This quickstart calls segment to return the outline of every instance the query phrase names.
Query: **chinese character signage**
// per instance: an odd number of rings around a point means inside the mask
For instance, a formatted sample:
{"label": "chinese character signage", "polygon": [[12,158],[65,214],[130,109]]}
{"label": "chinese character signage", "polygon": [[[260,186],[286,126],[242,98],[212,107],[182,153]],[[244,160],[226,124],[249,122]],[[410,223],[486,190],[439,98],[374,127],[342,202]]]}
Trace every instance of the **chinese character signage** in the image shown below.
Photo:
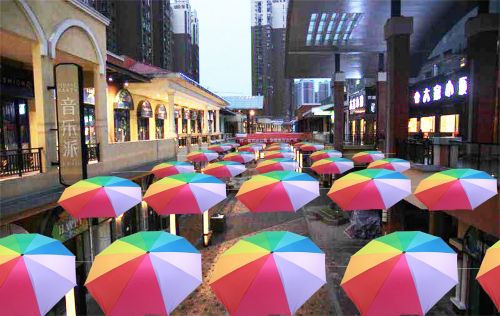
{"label": "chinese character signage", "polygon": [[83,145],[84,143],[82,127],[82,117],[81,113],[82,109],[83,91],[81,83],[82,79],[81,69],[78,65],[72,64],[60,64],[55,67],[57,106],[58,130],[58,141],[60,182],[65,185],[71,185],[86,177],[86,160],[83,155],[84,151]]}
{"label": "chinese character signage", "polygon": [[463,75],[455,78],[449,78],[438,80],[425,84],[420,84],[411,91],[411,101],[413,105],[431,104],[435,102],[441,102],[454,99],[465,96],[467,93],[468,80],[467,76]]}
{"label": "chinese character signage", "polygon": [[376,113],[376,92],[374,88],[369,88],[353,93],[352,94],[349,101],[349,109],[351,114],[369,113],[372,114]]}

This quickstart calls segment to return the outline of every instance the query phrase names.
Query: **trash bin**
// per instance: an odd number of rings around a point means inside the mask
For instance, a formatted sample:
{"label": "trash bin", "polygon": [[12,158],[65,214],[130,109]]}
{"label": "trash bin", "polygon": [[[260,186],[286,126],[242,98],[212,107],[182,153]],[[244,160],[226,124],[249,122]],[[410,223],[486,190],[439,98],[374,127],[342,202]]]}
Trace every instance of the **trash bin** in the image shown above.
{"label": "trash bin", "polygon": [[210,219],[210,224],[211,230],[217,233],[220,233],[224,231],[225,229],[225,215],[221,214],[214,214]]}

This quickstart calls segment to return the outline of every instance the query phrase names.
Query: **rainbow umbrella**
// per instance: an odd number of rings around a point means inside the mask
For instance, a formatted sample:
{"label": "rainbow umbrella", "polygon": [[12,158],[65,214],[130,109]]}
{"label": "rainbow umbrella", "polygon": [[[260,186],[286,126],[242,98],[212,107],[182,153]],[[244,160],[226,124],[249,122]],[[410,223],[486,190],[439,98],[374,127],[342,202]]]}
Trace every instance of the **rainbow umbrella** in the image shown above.
{"label": "rainbow umbrella", "polygon": [[374,161],[382,159],[385,157],[383,153],[379,151],[363,151],[356,153],[352,158],[353,161],[358,164],[370,163]]}
{"label": "rainbow umbrella", "polygon": [[298,148],[299,148],[303,145],[306,144],[310,144],[309,142],[301,141],[303,142],[298,142],[293,144],[293,147]]}
{"label": "rainbow umbrella", "polygon": [[161,163],[153,167],[152,172],[157,178],[162,178],[164,177],[182,173],[188,173],[195,172],[193,165],[187,162],[175,161],[168,161],[170,162]]}
{"label": "rainbow umbrella", "polygon": [[277,150],[279,151],[268,151],[264,153],[264,157],[267,159],[280,158],[287,158],[291,159],[295,157],[294,153],[292,152],[281,150]]}
{"label": "rainbow umbrella", "polygon": [[189,153],[186,158],[190,161],[193,162],[209,162],[214,160],[218,158],[218,153],[214,151],[208,150],[197,150]]}
{"label": "rainbow umbrella", "polygon": [[415,231],[405,231],[392,233],[371,241],[351,257],[342,281],[341,286],[356,306],[362,315],[423,315],[427,312],[452,288],[458,283],[457,262],[457,255],[441,238]]}
{"label": "rainbow umbrella", "polygon": [[220,161],[218,162],[210,163],[203,169],[203,173],[214,176],[220,178],[228,178],[236,176],[242,173],[246,170],[246,167],[242,164],[238,162],[230,161]]}
{"label": "rainbow umbrella", "polygon": [[297,210],[314,199],[319,196],[319,182],[310,176],[306,174],[290,171],[274,171],[268,173],[257,175],[244,182],[235,197],[253,212],[292,212]]}
{"label": "rainbow umbrella", "polygon": [[195,289],[201,284],[201,255],[193,246],[182,237],[159,231],[143,231],[117,240],[97,255],[88,275],[85,285],[102,309],[106,315],[168,315]]}
{"label": "rainbow umbrella", "polygon": [[220,145],[214,145],[208,146],[208,150],[210,150],[214,151],[219,152],[219,153],[228,151],[232,149],[232,146],[230,145],[218,144]]}
{"label": "rainbow umbrella", "polygon": [[327,159],[322,159],[315,162],[311,166],[314,171],[319,174],[340,174],[345,172],[355,167],[351,160],[344,158],[325,158]]}
{"label": "rainbow umbrella", "polygon": [[215,265],[210,284],[212,290],[231,315],[292,315],[319,289],[326,283],[325,262],[325,255],[309,238],[285,231],[263,232],[241,240],[222,254]]}
{"label": "rainbow umbrella", "polygon": [[268,159],[264,160],[257,164],[256,169],[259,173],[265,173],[273,171],[292,171],[298,168],[298,165],[296,161],[292,159],[286,158],[276,158],[272,159]]}
{"label": "rainbow umbrella", "polygon": [[487,292],[496,306],[497,310],[500,311],[500,241],[498,241],[486,251],[486,254],[481,264],[481,266],[476,278],[481,285],[483,289]]}
{"label": "rainbow umbrella", "polygon": [[370,163],[367,167],[369,169],[384,169],[396,171],[401,172],[403,172],[411,168],[409,161],[397,158],[385,158],[383,159],[377,160]]}
{"label": "rainbow umbrella", "polygon": [[308,144],[304,144],[300,146],[300,150],[302,151],[311,152],[315,151],[322,150],[324,149],[324,145],[320,144],[315,144],[312,143]]}
{"label": "rainbow umbrella", "polygon": [[141,202],[141,187],[128,179],[112,176],[99,176],[97,177],[81,180],[65,189],[57,203],[74,217],[79,219],[83,218],[104,217],[115,217],[120,215]]}
{"label": "rainbow umbrella", "polygon": [[266,151],[286,151],[290,152],[293,150],[288,146],[284,147],[280,146],[268,146],[270,147],[266,147]]}
{"label": "rainbow umbrella", "polygon": [[451,169],[436,173],[422,180],[417,187],[414,194],[430,211],[439,210],[472,210],[474,209],[498,193],[497,184],[497,180],[484,172],[472,169]]}
{"label": "rainbow umbrella", "polygon": [[0,314],[7,315],[44,315],[49,312],[56,303],[76,285],[75,264],[75,256],[57,240],[37,234],[14,234],[0,239]]}
{"label": "rainbow umbrella", "polygon": [[226,142],[228,143],[223,143],[220,145],[229,146],[232,148],[236,148],[240,146],[238,143],[232,142]]}
{"label": "rainbow umbrella", "polygon": [[327,158],[340,158],[342,157],[342,153],[336,150],[318,150],[320,151],[316,151],[310,155],[310,157],[312,161],[316,161]]}
{"label": "rainbow umbrella", "polygon": [[384,169],[366,169],[352,172],[335,181],[327,195],[345,211],[356,210],[387,209],[406,197],[411,194],[411,183],[409,179],[401,173]]}
{"label": "rainbow umbrella", "polygon": [[255,159],[255,155],[251,153],[243,151],[244,152],[238,152],[230,153],[226,154],[223,158],[224,161],[233,161],[245,164]]}
{"label": "rainbow umbrella", "polygon": [[210,175],[195,173],[185,173],[164,178],[154,183],[149,187],[144,196],[144,201],[160,215],[173,214],[198,214],[202,213],[226,198],[226,187],[225,183]]}
{"label": "rainbow umbrella", "polygon": [[259,149],[259,148],[254,146],[246,145],[244,146],[242,146],[238,148],[238,151],[241,152],[247,152],[254,153],[260,150]]}

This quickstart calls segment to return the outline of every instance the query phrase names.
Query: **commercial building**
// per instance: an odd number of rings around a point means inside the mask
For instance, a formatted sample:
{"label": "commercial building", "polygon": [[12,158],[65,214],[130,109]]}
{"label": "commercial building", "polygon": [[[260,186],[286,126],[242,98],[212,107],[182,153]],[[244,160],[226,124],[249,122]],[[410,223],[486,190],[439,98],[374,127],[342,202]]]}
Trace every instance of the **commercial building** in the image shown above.
{"label": "commercial building", "polygon": [[[115,175],[130,179],[146,189],[151,183],[151,167],[160,162],[176,157],[178,147],[185,145],[190,149],[220,138],[220,112],[228,103],[184,75],[149,65],[128,57],[106,52],[106,28],[110,22],[107,18],[86,4],[79,1],[36,1],[10,0],[0,2],[1,111],[0,186],[0,236],[18,232],[40,233],[60,240],[76,255],[77,267],[76,308],[79,315],[98,313],[83,285],[90,265],[90,239],[89,228],[93,227],[94,253],[98,253],[115,239],[142,230],[167,228],[166,220],[162,220],[143,203],[135,207],[119,218],[106,218],[90,221],[76,220],[56,205],[65,186],[84,178],[102,175]],[[65,308],[58,305],[52,311],[59,315]]]}
{"label": "commercial building", "polygon": [[199,83],[199,43],[198,20],[196,11],[192,9],[188,0],[175,0],[171,2],[172,13],[172,17],[173,48],[174,68],[172,69],[176,72],[181,72],[195,81]]}
{"label": "commercial building", "polygon": [[252,44],[252,94],[264,96],[264,114],[269,116],[285,118],[289,118],[293,113],[293,106],[291,97],[293,85],[292,80],[289,80],[284,77],[284,63],[286,31],[286,18],[288,4],[288,0],[252,0],[251,14]]}
{"label": "commercial building", "polygon": [[320,103],[329,98],[330,96],[331,98],[331,90],[330,81],[328,80],[325,80],[318,82],[318,89],[316,102],[319,103]]}
{"label": "commercial building", "polygon": [[264,105],[264,96],[225,96],[223,97],[228,103],[227,109],[239,114],[235,119],[239,119],[238,126],[238,130],[245,133],[251,134],[257,132],[257,117],[263,115]]}

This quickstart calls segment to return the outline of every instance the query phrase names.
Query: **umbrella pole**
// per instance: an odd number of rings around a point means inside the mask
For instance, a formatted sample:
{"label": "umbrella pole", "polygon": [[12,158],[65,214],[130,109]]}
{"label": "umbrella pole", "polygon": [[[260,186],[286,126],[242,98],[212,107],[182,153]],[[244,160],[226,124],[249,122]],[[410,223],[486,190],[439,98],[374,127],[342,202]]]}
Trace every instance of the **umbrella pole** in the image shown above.
{"label": "umbrella pole", "polygon": [[66,315],[69,316],[76,316],[75,298],[74,289],[74,288],[72,288],[65,296],[66,311]]}
{"label": "umbrella pole", "polygon": [[176,214],[171,214],[169,215],[170,219],[169,221],[170,227],[170,233],[176,235],[177,235]]}
{"label": "umbrella pole", "polygon": [[90,218],[88,218],[89,234],[89,238],[90,254],[90,259],[92,263],[94,259],[94,253],[93,236],[93,230],[92,219]]}
{"label": "umbrella pole", "polygon": [[206,248],[208,246],[209,240],[209,217],[208,210],[204,212],[203,213],[203,244]]}

